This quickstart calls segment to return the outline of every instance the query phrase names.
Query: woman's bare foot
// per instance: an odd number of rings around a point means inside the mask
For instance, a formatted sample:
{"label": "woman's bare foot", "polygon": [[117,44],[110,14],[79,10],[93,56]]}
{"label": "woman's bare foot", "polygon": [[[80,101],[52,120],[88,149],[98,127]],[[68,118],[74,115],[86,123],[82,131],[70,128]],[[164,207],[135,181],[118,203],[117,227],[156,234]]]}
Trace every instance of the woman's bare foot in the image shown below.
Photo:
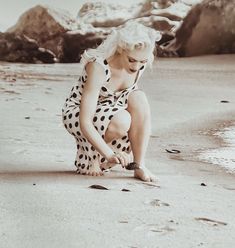
{"label": "woman's bare foot", "polygon": [[120,164],[107,162],[105,162],[100,165],[100,169],[103,171],[108,171],[113,167],[117,165],[121,165]]}
{"label": "woman's bare foot", "polygon": [[155,182],[157,181],[157,177],[149,171],[146,167],[142,166],[140,167],[142,168],[135,169],[134,172],[134,177],[143,181],[150,182]]}
{"label": "woman's bare foot", "polygon": [[93,176],[103,176],[104,174],[101,170],[99,166],[92,166],[88,172],[86,172],[86,175]]}

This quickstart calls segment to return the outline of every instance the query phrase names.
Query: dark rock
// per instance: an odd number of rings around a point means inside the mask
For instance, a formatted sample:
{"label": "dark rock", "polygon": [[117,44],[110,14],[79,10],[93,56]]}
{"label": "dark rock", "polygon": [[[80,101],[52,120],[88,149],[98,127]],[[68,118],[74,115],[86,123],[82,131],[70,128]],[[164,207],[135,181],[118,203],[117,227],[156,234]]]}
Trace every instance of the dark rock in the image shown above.
{"label": "dark rock", "polygon": [[109,190],[109,189],[101,185],[93,185],[89,186],[89,188],[96,189],[105,190]]}
{"label": "dark rock", "polygon": [[0,60],[3,61],[14,62],[35,63],[54,63],[55,61],[55,56],[51,51],[44,49],[40,48],[35,40],[29,38],[25,35],[21,35],[13,33],[0,33]]}
{"label": "dark rock", "polygon": [[82,34],[81,32],[68,32],[64,34],[63,34],[62,38],[61,47],[61,51],[59,57],[60,62],[67,63],[75,62],[79,62],[81,54],[83,53],[85,49],[90,48],[94,48],[98,46],[103,40],[106,36],[105,34],[97,34],[93,32],[86,33]]}
{"label": "dark rock", "polygon": [[164,17],[154,16],[148,16],[150,17],[145,17],[137,18],[134,20],[156,30],[161,31],[164,33],[166,32],[170,32],[172,29],[176,29],[178,25],[178,22],[174,22]]}
{"label": "dark rock", "polygon": [[70,14],[68,12],[54,9],[44,6],[38,5],[26,11],[19,19],[18,22],[14,26],[7,30],[7,32],[16,34],[25,35],[30,38],[36,40],[39,46],[51,50],[57,57],[60,52],[60,47],[62,36],[65,32],[72,30],[78,29],[78,23],[75,19],[71,18]]}
{"label": "dark rock", "polygon": [[193,7],[184,20],[182,25],[176,33],[176,38],[166,49],[175,51],[181,56],[195,56],[209,54],[218,54],[235,53],[235,10],[233,1],[221,0],[204,0],[203,2]]}

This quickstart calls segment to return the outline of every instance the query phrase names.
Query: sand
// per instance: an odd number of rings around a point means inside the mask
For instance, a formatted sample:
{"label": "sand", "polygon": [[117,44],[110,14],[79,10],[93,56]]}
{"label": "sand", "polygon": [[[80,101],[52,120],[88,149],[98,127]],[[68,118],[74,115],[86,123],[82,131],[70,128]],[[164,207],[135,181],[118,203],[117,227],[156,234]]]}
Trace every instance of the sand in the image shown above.
{"label": "sand", "polygon": [[[197,154],[206,149],[224,146],[223,142],[210,134],[228,125],[235,119],[235,55],[221,55],[179,59],[161,59],[155,62],[152,72],[148,69],[138,83],[144,89],[149,99],[152,113],[152,134],[146,158],[148,167],[156,174],[159,180],[156,184],[142,182],[133,178],[133,172],[123,170],[117,167],[103,177],[93,177],[77,175],[73,163],[76,151],[74,141],[61,124],[61,107],[77,77],[78,64],[32,65],[4,63],[0,61],[0,112],[1,116],[0,129],[0,247],[8,248],[65,247],[150,247],[169,248],[173,247],[188,248],[197,247],[230,248],[234,246],[235,220],[235,177],[220,167],[198,161]],[[101,190],[88,188],[95,183],[104,186],[109,190]],[[176,149],[182,152],[178,154],[169,154],[164,149]],[[225,99],[230,103],[220,103]]]}

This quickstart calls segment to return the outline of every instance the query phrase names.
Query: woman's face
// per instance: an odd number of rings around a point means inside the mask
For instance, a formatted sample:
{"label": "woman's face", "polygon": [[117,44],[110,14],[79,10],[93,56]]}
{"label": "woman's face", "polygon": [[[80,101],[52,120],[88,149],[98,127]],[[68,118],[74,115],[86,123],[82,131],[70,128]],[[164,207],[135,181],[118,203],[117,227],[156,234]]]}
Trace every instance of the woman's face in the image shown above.
{"label": "woman's face", "polygon": [[147,63],[150,57],[152,52],[153,52],[152,49],[151,49],[147,47],[141,50],[138,50],[136,49],[132,51],[127,51],[127,50],[122,52],[122,59],[123,65],[127,72],[130,74],[136,73],[141,67]]}

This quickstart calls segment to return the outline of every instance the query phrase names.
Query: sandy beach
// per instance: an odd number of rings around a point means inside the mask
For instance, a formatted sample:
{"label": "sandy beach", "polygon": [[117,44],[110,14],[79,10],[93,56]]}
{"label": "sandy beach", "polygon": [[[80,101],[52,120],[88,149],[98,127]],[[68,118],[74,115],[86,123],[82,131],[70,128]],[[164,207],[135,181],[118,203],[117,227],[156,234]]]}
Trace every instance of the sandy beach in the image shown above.
{"label": "sandy beach", "polygon": [[[1,116],[0,129],[0,247],[6,248],[59,247],[67,248],[78,247],[120,247],[141,248],[145,247],[164,248],[192,248],[196,247],[215,248],[234,248],[235,235],[235,174],[226,172],[222,167],[199,161],[198,154],[208,149],[224,146],[225,142],[211,134],[234,123],[235,117],[235,55],[220,55],[189,58],[160,59],[155,62],[152,71],[148,68],[139,82],[139,86],[146,92],[151,106],[152,116],[152,132],[146,160],[148,168],[158,176],[157,184],[142,182],[133,178],[133,172],[123,170],[117,166],[103,177],[94,177],[77,175],[73,164],[76,148],[73,139],[66,131],[61,122],[61,109],[65,99],[78,76],[78,64],[31,65],[0,62],[0,112]],[[102,185],[109,190],[92,189],[88,187],[95,184]],[[166,150],[176,149],[181,152],[177,154],[169,154]]]}

